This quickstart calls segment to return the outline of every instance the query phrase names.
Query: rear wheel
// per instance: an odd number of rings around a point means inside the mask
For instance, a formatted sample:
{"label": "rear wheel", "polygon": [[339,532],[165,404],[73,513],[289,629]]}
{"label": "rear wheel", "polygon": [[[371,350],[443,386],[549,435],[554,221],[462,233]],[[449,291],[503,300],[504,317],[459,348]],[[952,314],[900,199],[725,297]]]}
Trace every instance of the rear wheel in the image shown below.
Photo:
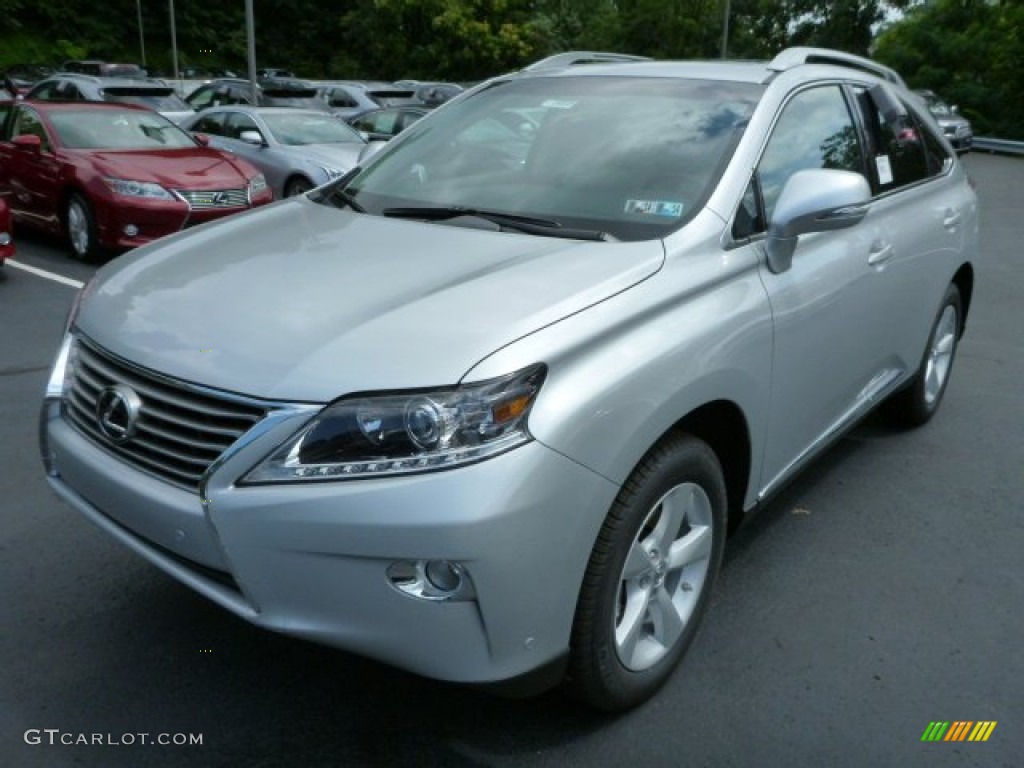
{"label": "rear wheel", "polygon": [[95,219],[90,203],[80,194],[74,192],[68,201],[65,213],[65,222],[69,244],[73,255],[80,260],[87,261],[97,257],[99,249]]}
{"label": "rear wheel", "polygon": [[721,562],[726,528],[726,490],[722,471],[716,455],[704,442],[689,436],[675,436],[661,443],[642,460],[624,485],[605,520],[588,564],[573,626],[570,662],[566,685],[572,695],[597,708],[612,711],[626,709],[645,701],[665,682],[691,642],[708,603],[710,591]]}
{"label": "rear wheel", "polygon": [[924,356],[917,372],[909,385],[888,400],[885,407],[890,418],[901,425],[912,427],[924,424],[937,412],[950,378],[962,322],[962,304],[960,294],[956,284],[950,284],[941,304],[932,328]]}

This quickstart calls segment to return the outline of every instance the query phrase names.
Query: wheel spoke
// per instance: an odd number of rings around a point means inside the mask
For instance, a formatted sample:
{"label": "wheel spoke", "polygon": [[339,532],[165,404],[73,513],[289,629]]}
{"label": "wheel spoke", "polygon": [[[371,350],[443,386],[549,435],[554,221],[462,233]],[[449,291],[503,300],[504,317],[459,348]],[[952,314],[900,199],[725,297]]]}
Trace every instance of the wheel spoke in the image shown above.
{"label": "wheel spoke", "polygon": [[666,649],[671,648],[681,635],[685,626],[682,616],[667,589],[662,585],[656,590],[654,603],[657,609],[651,612],[654,624],[654,638]]}
{"label": "wheel spoke", "polygon": [[670,572],[709,558],[712,550],[712,532],[710,526],[693,526],[686,536],[673,543],[668,551],[667,564]]}
{"label": "wheel spoke", "polygon": [[686,485],[675,488],[660,501],[660,515],[658,523],[648,540],[663,554],[667,553],[678,535],[680,529],[688,511],[694,502],[694,493],[693,486]]}
{"label": "wheel spoke", "polygon": [[631,663],[636,652],[636,646],[642,636],[642,631],[648,611],[650,595],[648,590],[624,585],[627,592],[626,603],[622,617],[615,629],[615,636],[620,658],[624,660],[627,665]]}
{"label": "wheel spoke", "polygon": [[623,581],[630,581],[650,570],[651,566],[651,562],[648,553],[644,548],[639,541],[635,541],[629,552],[623,569],[622,578]]}

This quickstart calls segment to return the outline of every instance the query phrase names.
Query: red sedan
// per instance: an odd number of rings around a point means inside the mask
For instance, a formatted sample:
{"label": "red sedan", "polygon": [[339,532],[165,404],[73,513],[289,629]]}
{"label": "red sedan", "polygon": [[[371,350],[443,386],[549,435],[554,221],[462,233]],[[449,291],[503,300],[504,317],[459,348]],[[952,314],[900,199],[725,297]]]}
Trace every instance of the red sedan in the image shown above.
{"label": "red sedan", "polygon": [[9,208],[4,198],[0,196],[0,265],[1,267],[6,259],[13,257],[15,250],[13,239],[13,234],[12,219]]}
{"label": "red sedan", "polygon": [[121,250],[142,245],[164,235],[198,224],[271,202],[273,196],[262,174],[244,161],[192,137],[164,117],[143,107],[106,103],[52,103],[19,101],[0,104],[0,118],[6,114],[0,133],[0,196],[6,197],[17,222],[67,236],[73,254],[80,259],[92,258],[104,249]]}

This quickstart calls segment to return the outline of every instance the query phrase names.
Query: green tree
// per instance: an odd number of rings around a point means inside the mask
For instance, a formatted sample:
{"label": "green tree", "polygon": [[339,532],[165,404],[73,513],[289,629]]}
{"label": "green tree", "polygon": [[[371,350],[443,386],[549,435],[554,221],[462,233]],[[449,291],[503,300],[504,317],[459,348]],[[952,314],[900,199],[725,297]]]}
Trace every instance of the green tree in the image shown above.
{"label": "green tree", "polygon": [[983,0],[934,0],[909,10],[904,18],[885,29],[876,41],[875,56],[900,72],[912,87],[932,89],[947,101],[959,105],[962,112],[974,123],[975,133],[1013,139],[1024,139],[1024,5],[1018,2],[987,2]]}

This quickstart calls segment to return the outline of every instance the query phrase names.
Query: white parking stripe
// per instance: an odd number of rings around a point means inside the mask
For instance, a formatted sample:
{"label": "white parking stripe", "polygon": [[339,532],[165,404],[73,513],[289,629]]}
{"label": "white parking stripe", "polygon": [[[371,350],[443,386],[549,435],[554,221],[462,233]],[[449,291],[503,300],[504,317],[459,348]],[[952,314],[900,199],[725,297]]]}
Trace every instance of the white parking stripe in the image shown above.
{"label": "white parking stripe", "polygon": [[8,259],[5,264],[28,272],[47,279],[77,288],[82,288],[84,283],[80,281],[51,272],[16,261],[12,259]]}

